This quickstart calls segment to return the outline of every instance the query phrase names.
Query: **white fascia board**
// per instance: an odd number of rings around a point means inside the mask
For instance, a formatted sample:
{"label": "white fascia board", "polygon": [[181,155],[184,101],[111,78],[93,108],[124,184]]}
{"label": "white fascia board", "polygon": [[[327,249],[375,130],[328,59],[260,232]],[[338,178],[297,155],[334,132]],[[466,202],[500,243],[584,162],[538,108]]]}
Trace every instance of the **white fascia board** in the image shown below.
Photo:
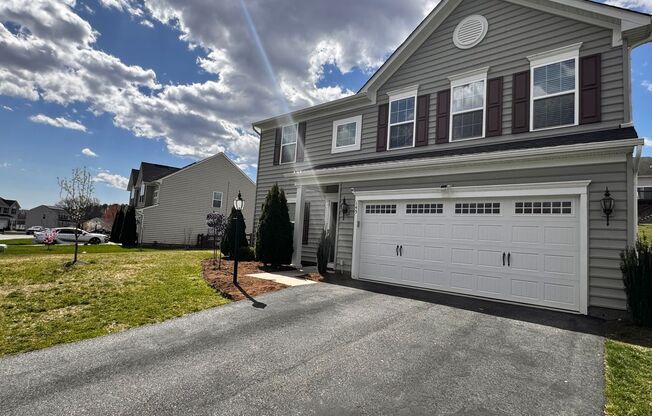
{"label": "white fascia board", "polygon": [[579,42],[574,44],[539,53],[533,54],[526,57],[530,62],[532,68],[541,66],[570,59],[578,58],[580,49],[583,43]]}
{"label": "white fascia board", "polygon": [[361,191],[351,190],[357,201],[410,200],[443,199],[451,198],[514,197],[577,195],[586,193],[591,180],[571,181],[536,183],[505,184],[495,185],[471,186],[440,188],[424,188],[406,189]]}
{"label": "white fascia board", "polygon": [[480,68],[462,73],[454,75],[448,77],[452,87],[463,85],[470,83],[477,80],[486,80],[490,67],[486,67]]}
{"label": "white fascia board", "polygon": [[565,145],[546,148],[524,149],[486,153],[440,157],[375,163],[371,162],[367,164],[296,172],[283,175],[289,179],[294,180],[296,184],[315,185],[331,183],[408,178],[418,176],[437,176],[457,174],[525,169],[623,162],[634,147],[642,144],[641,138],[588,144]]}

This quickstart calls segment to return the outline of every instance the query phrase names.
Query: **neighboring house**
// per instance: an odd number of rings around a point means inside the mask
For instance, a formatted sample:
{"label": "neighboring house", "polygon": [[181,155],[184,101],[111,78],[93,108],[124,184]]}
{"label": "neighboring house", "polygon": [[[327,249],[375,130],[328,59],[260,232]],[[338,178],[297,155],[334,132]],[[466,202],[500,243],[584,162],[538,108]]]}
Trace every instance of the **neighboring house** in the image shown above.
{"label": "neighboring house", "polygon": [[103,232],[110,231],[111,227],[101,218],[93,218],[83,223],[82,227],[85,231],[92,232]]}
{"label": "neighboring house", "polygon": [[0,197],[0,230],[12,230],[16,229],[18,215],[20,208],[18,201],[7,199]]}
{"label": "neighboring house", "polygon": [[156,244],[178,246],[195,246],[198,234],[207,234],[206,217],[209,212],[219,212],[228,216],[239,191],[246,203],[243,212],[248,234],[252,232],[255,197],[255,183],[222,152],[213,156],[182,168],[177,168],[142,163],[140,169],[132,171],[128,189],[132,191],[131,202],[137,209],[139,239],[142,244]]}
{"label": "neighboring house", "polygon": [[[355,95],[254,123],[261,136],[257,186],[256,219],[267,192],[276,181],[286,190],[294,215],[294,265],[314,263],[321,229],[327,228],[335,235],[334,267],[351,273],[353,278],[454,293],[580,313],[601,314],[627,308],[619,264],[619,253],[636,239],[636,173],[643,143],[632,126],[630,59],[632,49],[651,40],[652,21],[649,15],[588,1],[466,0],[443,0]],[[608,186],[616,205],[608,224],[600,203]]]}
{"label": "neighboring house", "polygon": [[70,227],[74,225],[69,216],[62,207],[47,205],[41,205],[27,211],[25,221],[26,229],[35,226],[41,226],[45,228]]}
{"label": "neighboring house", "polygon": [[638,172],[637,185],[638,199],[641,201],[647,201],[652,203],[652,157],[642,157],[641,160]]}
{"label": "neighboring house", "polygon": [[16,221],[16,230],[21,230],[21,231],[26,229],[25,224],[27,212],[27,210],[23,209],[19,209],[17,214]]}

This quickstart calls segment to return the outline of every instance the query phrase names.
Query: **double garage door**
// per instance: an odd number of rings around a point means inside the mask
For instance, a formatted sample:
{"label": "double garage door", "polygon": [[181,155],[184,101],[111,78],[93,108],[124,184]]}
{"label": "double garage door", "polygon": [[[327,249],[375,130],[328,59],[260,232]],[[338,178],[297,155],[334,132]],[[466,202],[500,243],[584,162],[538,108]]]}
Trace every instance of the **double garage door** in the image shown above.
{"label": "double garage door", "polygon": [[361,203],[358,278],[396,284],[574,311],[580,309],[579,232],[578,197],[542,198],[510,198],[468,199],[444,199],[412,201],[375,201]]}

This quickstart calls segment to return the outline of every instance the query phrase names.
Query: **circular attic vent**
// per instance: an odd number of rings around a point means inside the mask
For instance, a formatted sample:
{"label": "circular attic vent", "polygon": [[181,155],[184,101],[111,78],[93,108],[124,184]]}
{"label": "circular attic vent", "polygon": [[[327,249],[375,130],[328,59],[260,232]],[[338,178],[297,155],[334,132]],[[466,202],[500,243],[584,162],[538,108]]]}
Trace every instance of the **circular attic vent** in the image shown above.
{"label": "circular attic vent", "polygon": [[464,19],[459,23],[454,32],[453,39],[455,46],[461,49],[468,49],[474,47],[482,41],[488,32],[488,22],[485,17],[478,15],[473,15]]}

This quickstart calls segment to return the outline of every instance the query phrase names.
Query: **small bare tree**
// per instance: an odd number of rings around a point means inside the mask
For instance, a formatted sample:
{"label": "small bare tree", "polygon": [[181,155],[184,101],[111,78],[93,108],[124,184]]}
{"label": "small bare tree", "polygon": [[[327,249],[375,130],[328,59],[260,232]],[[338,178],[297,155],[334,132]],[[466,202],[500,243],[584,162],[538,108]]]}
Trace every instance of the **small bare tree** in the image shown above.
{"label": "small bare tree", "polygon": [[70,219],[75,225],[75,242],[74,257],[71,264],[77,263],[78,255],[78,250],[79,230],[89,211],[90,207],[97,203],[97,199],[94,196],[94,185],[91,173],[85,168],[76,168],[72,170],[72,176],[69,178],[57,178],[60,189],[60,194],[61,198],[60,205],[68,215]]}
{"label": "small bare tree", "polygon": [[[223,237],[226,226],[226,223],[223,215],[219,213],[213,212],[207,215],[207,226],[209,230],[209,236],[212,236],[213,248],[213,265],[217,264],[218,248],[218,239],[220,244]],[[221,251],[219,251],[219,258],[218,269],[222,268],[221,267]]]}

